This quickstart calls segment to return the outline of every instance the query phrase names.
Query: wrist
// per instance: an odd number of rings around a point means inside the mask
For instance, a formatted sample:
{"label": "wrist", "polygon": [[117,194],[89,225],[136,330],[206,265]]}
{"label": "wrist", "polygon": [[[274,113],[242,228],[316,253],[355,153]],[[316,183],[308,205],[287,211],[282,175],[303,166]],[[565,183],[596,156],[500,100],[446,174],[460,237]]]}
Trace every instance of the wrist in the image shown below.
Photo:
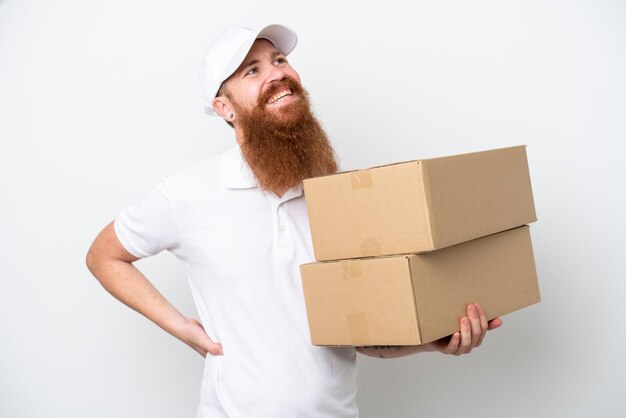
{"label": "wrist", "polygon": [[184,316],[178,312],[174,314],[169,316],[167,320],[164,323],[163,329],[170,334],[175,337],[179,339],[184,340],[189,333],[191,322],[192,320]]}

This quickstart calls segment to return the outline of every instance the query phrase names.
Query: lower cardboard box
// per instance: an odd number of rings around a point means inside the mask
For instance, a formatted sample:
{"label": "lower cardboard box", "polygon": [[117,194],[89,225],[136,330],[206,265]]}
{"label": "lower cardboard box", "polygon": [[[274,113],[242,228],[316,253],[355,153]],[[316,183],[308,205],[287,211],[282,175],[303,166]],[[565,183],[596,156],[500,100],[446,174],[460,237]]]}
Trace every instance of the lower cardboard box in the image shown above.
{"label": "lower cardboard box", "polygon": [[528,225],[517,228],[428,253],[311,263],[300,266],[312,343],[316,345],[335,346],[398,345],[421,345],[449,335],[459,330],[459,319],[464,316],[467,303],[479,302],[489,320],[539,302],[540,298],[537,276]]}

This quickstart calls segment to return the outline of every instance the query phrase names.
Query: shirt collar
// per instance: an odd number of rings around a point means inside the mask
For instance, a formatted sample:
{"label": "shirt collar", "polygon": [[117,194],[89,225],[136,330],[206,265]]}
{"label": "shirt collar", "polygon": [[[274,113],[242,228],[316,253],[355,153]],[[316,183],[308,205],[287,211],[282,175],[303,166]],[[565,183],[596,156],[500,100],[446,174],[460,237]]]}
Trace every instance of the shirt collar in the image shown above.
{"label": "shirt collar", "polygon": [[243,157],[239,146],[237,144],[222,155],[221,162],[222,173],[226,186],[233,189],[244,189],[257,187],[257,181],[249,166]]}
{"label": "shirt collar", "polygon": [[[221,168],[225,183],[228,188],[235,189],[246,189],[258,187],[257,181],[251,169],[245,160],[241,152],[239,145],[236,145],[221,156]],[[280,199],[280,201],[286,201],[302,195],[303,191],[302,182],[287,191]]]}
{"label": "shirt collar", "polygon": [[294,198],[302,196],[303,192],[303,188],[302,183],[299,183],[299,184],[287,190],[283,196],[280,199],[281,202],[284,202]]}

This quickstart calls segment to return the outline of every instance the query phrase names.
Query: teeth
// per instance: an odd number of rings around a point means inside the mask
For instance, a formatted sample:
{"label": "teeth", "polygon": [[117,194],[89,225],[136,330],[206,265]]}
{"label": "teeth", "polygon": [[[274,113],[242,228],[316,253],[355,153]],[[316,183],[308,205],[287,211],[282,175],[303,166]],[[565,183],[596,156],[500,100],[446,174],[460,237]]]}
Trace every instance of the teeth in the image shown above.
{"label": "teeth", "polygon": [[282,99],[287,96],[291,95],[291,91],[289,90],[285,90],[278,93],[271,97],[268,101],[269,104],[272,104]]}

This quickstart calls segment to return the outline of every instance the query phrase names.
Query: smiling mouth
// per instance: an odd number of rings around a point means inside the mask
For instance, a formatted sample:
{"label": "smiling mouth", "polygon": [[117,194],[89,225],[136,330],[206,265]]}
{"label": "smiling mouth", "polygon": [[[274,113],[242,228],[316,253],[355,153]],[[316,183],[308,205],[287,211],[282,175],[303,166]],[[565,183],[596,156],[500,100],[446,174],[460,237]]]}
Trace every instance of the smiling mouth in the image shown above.
{"label": "smiling mouth", "polygon": [[273,104],[280,101],[286,97],[287,97],[292,95],[292,91],[290,89],[286,89],[272,96],[267,102],[269,104]]}

